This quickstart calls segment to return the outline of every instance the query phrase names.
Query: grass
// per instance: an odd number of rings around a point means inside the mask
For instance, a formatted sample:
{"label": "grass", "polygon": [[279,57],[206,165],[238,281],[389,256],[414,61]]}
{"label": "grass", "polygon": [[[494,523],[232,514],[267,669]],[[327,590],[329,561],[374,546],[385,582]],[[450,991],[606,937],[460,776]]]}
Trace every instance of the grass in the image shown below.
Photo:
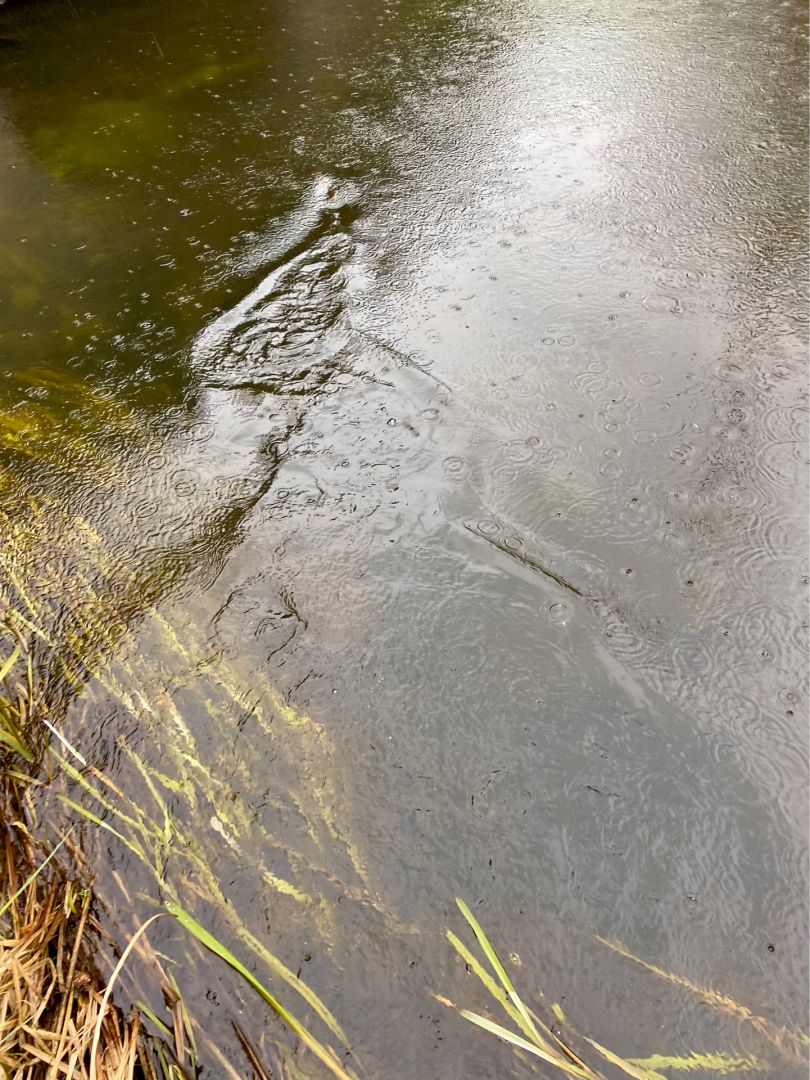
{"label": "grass", "polygon": [[[202,644],[191,628],[182,633],[135,595],[108,587],[121,576],[101,537],[86,523],[45,500],[28,504],[13,516],[0,512],[0,771],[0,842],[0,1070],[12,1080],[192,1080],[202,1062],[233,1080],[252,1072],[259,1080],[305,1080],[300,1066],[344,1080],[354,1080],[346,1033],[325,1003],[255,935],[222,888],[222,867],[225,857],[289,906],[313,916],[324,944],[334,935],[329,889],[373,912],[395,933],[407,932],[369,888],[360,846],[338,814],[342,801],[330,776],[331,747],[324,729],[285,700],[259,673],[246,676],[222,648]],[[493,1013],[460,1007],[439,996],[466,1021],[510,1047],[526,1066],[584,1080],[604,1080],[619,1073],[637,1080],[670,1080],[673,1073],[725,1076],[765,1069],[761,1059],[721,1053],[655,1054],[628,1060],[575,1032],[558,1005],[534,1010],[525,1002],[469,906],[458,903],[476,946],[448,931],[449,942],[488,993]],[[234,973],[234,984],[255,996],[282,1021],[287,1038],[274,1048],[257,1047],[237,1023],[233,1031],[246,1057],[241,1073],[197,1023],[148,939],[156,920],[171,921],[187,935],[190,957],[205,950]],[[103,935],[81,865],[83,842],[104,833],[126,847],[139,873],[166,902],[131,936],[108,980],[98,972],[96,960]],[[247,764],[217,759],[247,721],[278,758],[279,775],[294,778],[279,815],[301,822],[296,842],[274,835],[250,814],[247,798],[233,799],[234,786],[250,792]],[[807,1040],[756,1016],[734,1000],[643,961],[616,942],[605,942],[617,955],[757,1032],[791,1066],[806,1059]],[[88,763],[82,752],[84,723],[93,724],[93,707],[127,716],[148,737],[135,745],[118,735],[116,780]],[[118,980],[133,953],[145,961],[165,999],[165,1013],[136,1001],[126,1013],[115,1003]],[[68,822],[46,850],[37,847],[42,806],[53,821],[61,807]],[[186,717],[205,714],[214,751],[204,754]],[[213,935],[188,908],[215,911],[232,948]],[[79,702],[87,708],[71,710],[70,741],[62,726],[69,705]],[[344,867],[340,881],[328,871],[336,851]],[[0,447],[21,433],[7,422]],[[68,851],[81,870],[68,875]],[[238,989],[233,989],[233,1012],[240,1008]]]}
{"label": "grass", "polygon": [[[45,857],[39,856],[26,824],[28,790],[41,782],[20,767],[37,761],[24,733],[37,718],[31,661],[22,664],[19,644],[0,666],[0,719],[3,749],[0,769],[4,860],[0,883],[7,898],[0,908],[0,1070],[11,1080],[49,1080],[61,1074],[80,1080],[187,1080],[197,1074],[198,1041],[233,1079],[240,1076],[191,1020],[176,983],[163,974],[164,1001],[171,1005],[171,1027],[140,1002],[127,1017],[112,1001],[113,988],[126,960],[158,917],[172,918],[191,938],[225,963],[283,1022],[296,1039],[336,1080],[357,1080],[335,1048],[318,1039],[242,961],[175,900],[168,900],[165,911],[152,916],[128,942],[106,987],[93,960],[97,948],[89,936],[103,933],[91,914],[93,893],[71,881],[54,860],[69,837],[65,836]],[[171,824],[157,826],[133,806],[132,814],[114,805],[100,773],[89,769],[98,787],[55,749],[50,756],[114,819],[115,825],[63,796],[63,800],[85,820],[114,834],[149,866],[149,841],[166,843]],[[345,1044],[346,1036],[324,1003],[276,957],[256,941],[256,947],[273,971],[284,979]],[[268,1076],[259,1052],[240,1027],[235,1031],[256,1077]],[[145,1016],[156,1034],[148,1035],[141,1016]],[[135,830],[130,840],[117,825]],[[15,669],[24,668],[22,680]]]}
{"label": "grass", "polygon": [[[19,752],[4,739],[5,752],[0,783],[0,881],[5,899],[0,906],[0,1072],[10,1080],[43,1080],[61,1075],[90,1080],[89,1048],[101,1014],[102,986],[93,962],[95,947],[89,935],[96,930],[91,911],[91,894],[66,878],[55,861],[65,841],[58,842],[46,857],[40,856],[25,824],[26,776],[8,756]],[[140,1059],[149,1051],[137,1013],[128,1021],[116,1010],[101,1018],[100,1039],[104,1050],[92,1080],[131,1080]],[[10,697],[3,695],[3,724],[8,724]],[[152,1074],[142,1068],[137,1075],[145,1080],[155,1080]],[[33,756],[25,743],[23,759],[28,764]],[[3,668],[6,679],[11,668],[7,663]]]}
{"label": "grass", "polygon": [[[538,1059],[565,1076],[583,1080],[608,1080],[601,1064],[588,1063],[586,1057],[598,1059],[612,1067],[611,1076],[618,1072],[635,1080],[669,1080],[660,1070],[691,1073],[698,1072],[705,1076],[727,1076],[770,1071],[770,1065],[754,1055],[743,1056],[719,1052],[694,1052],[684,1055],[654,1054],[645,1058],[625,1058],[589,1038],[583,1038],[574,1032],[559,1004],[552,1004],[547,1023],[519,996],[500,958],[477,919],[464,901],[457,899],[459,909],[475,937],[480,953],[478,957],[453,931],[447,930],[448,940],[472,973],[477,977],[508,1021],[508,1026],[482,1013],[459,1007],[442,995],[434,995],[440,1003],[457,1011],[464,1019],[495,1036],[511,1047],[523,1061]],[[688,980],[645,962],[617,943],[597,939],[624,957],[640,965],[656,976],[698,996],[716,1012],[728,1014],[748,1024],[777,1050],[782,1061],[793,1066],[806,1067],[808,1039],[771,1024],[763,1018],[755,1016],[744,1006],[723,994],[700,987]],[[580,1043],[585,1047],[581,1050],[574,1050]],[[571,1034],[562,1037],[564,1028]]]}
{"label": "grass", "polygon": [[[130,1080],[135,1076],[155,1080],[158,1076],[153,1066],[150,1045],[137,1012],[127,1019],[119,1010],[101,1011],[102,989],[93,961],[91,895],[59,875],[50,877],[44,886],[37,878],[8,907],[0,941],[0,1068],[9,1080],[41,1080],[62,1075],[81,1080]],[[90,1069],[90,1045],[97,1027],[101,1049],[96,1068]],[[18,852],[7,852],[7,866],[18,860]]]}
{"label": "grass", "polygon": [[[183,637],[145,605],[137,583],[112,591],[111,582],[121,583],[120,569],[101,537],[88,523],[63,511],[53,499],[21,500],[13,514],[0,507],[0,730],[0,769],[7,799],[6,822],[14,821],[8,849],[19,851],[18,877],[32,876],[33,842],[19,843],[31,822],[33,835],[41,833],[40,812],[52,823],[67,818],[118,839],[152,878],[156,893],[170,899],[172,919],[185,927],[199,954],[201,944],[227,962],[248,989],[262,999],[283,1021],[294,1042],[319,1069],[344,1080],[354,1075],[346,1063],[346,1053],[313,1034],[252,971],[263,969],[302,1000],[307,1011],[344,1049],[349,1039],[331,1012],[310,988],[252,933],[225,895],[211,860],[227,852],[245,860],[242,844],[254,826],[246,808],[231,798],[231,788],[219,778],[216,763],[206,764],[174,695],[174,687],[204,683],[199,705],[214,725],[229,723],[248,709],[287,755],[296,741],[305,744],[308,762],[327,753],[324,730],[294,709],[271,686],[245,687],[236,670],[219,658],[202,655],[191,633]],[[81,751],[82,717],[100,698],[154,737],[157,767],[121,739],[117,743],[131,796],[87,762]],[[254,847],[279,850],[293,873],[316,867],[324,837],[339,838],[340,830],[333,807],[338,801],[321,778],[295,792],[295,812],[306,828],[305,850],[296,851],[262,830]],[[267,888],[316,914],[324,940],[331,934],[329,906],[316,891],[308,891],[263,863],[253,867]],[[58,868],[38,851],[40,869],[60,888],[75,888],[64,875],[64,865],[73,860],[85,880],[93,867],[83,868],[84,843],[92,834],[80,831]],[[217,910],[243,954],[242,960],[216,939],[185,909],[189,902]],[[136,647],[126,656],[133,616],[154,639],[160,668],[144,663]],[[183,1075],[182,1056],[176,1048],[173,1057],[159,1040],[149,1052],[159,1065],[158,1076]],[[275,1052],[274,1075],[299,1075],[294,1054],[282,1045]],[[259,1052],[241,1029],[235,1032],[257,1076],[262,1069]],[[340,882],[341,894],[364,901],[368,893],[360,882]],[[86,707],[72,710],[79,732],[68,739],[62,727],[68,708],[79,701]],[[239,1078],[216,1045],[207,1044],[206,1050],[226,1074]],[[150,1076],[147,1058],[141,1065],[134,1038],[126,1053],[135,1055],[136,1075]],[[160,1017],[140,1007],[151,1031],[160,1031]],[[171,853],[179,885],[164,873]],[[124,1015],[111,1008],[119,1029],[125,1030]],[[272,725],[281,725],[290,736],[282,742]],[[43,1012],[43,1040],[53,1017]],[[186,1037],[181,1046],[187,1058],[192,1042]],[[212,827],[199,830],[201,813]],[[105,1020],[99,1038],[106,1038],[110,1024]],[[7,999],[8,1016],[14,1016],[15,1003]],[[68,935],[73,924],[67,921],[59,932]],[[30,895],[41,900],[32,878]],[[358,864],[348,844],[349,864]],[[45,988],[52,997],[65,988]],[[174,808],[185,810],[185,824]],[[113,1060],[105,1050],[98,1060]]]}

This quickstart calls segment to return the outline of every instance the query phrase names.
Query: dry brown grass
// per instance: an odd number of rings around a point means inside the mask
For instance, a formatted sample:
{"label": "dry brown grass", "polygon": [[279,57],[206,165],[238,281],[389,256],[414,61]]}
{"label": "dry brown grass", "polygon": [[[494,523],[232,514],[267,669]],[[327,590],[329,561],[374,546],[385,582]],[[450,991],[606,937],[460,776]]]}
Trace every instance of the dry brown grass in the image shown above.
{"label": "dry brown grass", "polygon": [[104,986],[93,960],[99,930],[91,913],[92,896],[51,865],[26,886],[22,886],[41,863],[22,826],[21,781],[4,780],[2,798],[2,863],[0,881],[5,911],[0,922],[0,1072],[10,1080],[56,1080],[63,1077],[78,1080],[156,1080],[148,1048],[137,1012],[128,1020],[115,1008],[106,1008],[101,1024],[101,1048],[95,1077],[90,1074],[90,1049],[102,1006]]}

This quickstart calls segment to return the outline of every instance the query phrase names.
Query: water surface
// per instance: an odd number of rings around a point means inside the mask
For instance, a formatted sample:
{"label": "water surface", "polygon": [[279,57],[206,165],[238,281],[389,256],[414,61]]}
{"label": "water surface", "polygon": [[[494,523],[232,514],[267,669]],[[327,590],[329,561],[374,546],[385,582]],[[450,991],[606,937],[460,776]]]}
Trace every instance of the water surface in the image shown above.
{"label": "water surface", "polygon": [[[501,2],[228,3],[79,0],[18,5],[3,13],[0,64],[0,305],[3,507],[47,506],[31,527],[56,611],[82,565],[111,609],[104,676],[49,677],[66,734],[92,763],[150,801],[127,747],[163,774],[162,796],[250,932],[302,973],[340,1018],[370,1076],[493,1077],[517,1066],[508,1050],[435,1003],[433,992],[482,1010],[488,1004],[442,935],[460,922],[453,897],[468,899],[528,994],[561,1001],[582,1029],[621,1053],[758,1052],[783,1076],[803,1075],[750,1030],[611,953],[594,936],[618,939],[652,963],[724,992],[775,1023],[801,1029],[807,1014],[807,567],[806,14],[801,4]],[[102,918],[122,940],[157,900],[154,882],[116,839],[88,829],[83,841],[106,902]],[[199,1022],[226,1042],[236,991],[230,976],[202,962],[186,978]],[[205,880],[180,843],[167,849],[161,871],[190,904]],[[155,948],[182,956],[178,931],[158,923]],[[204,900],[197,912],[227,938],[234,924]],[[247,1001],[251,1031],[273,1038],[278,1027]]]}

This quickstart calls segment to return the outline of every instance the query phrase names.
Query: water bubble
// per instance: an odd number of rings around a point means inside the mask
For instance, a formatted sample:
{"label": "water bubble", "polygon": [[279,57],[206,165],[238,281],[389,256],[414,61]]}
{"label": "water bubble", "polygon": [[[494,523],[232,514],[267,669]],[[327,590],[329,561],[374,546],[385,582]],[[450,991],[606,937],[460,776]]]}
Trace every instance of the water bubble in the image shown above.
{"label": "water bubble", "polygon": [[664,313],[683,314],[684,310],[683,306],[677,298],[664,293],[652,293],[645,296],[642,300],[642,306],[648,310],[659,313]]}
{"label": "water bubble", "polygon": [[609,256],[599,264],[600,271],[608,275],[614,276],[630,268],[630,260],[619,256]]}
{"label": "water bubble", "polygon": [[623,475],[625,470],[618,462],[612,461],[603,462],[599,467],[599,473],[604,477],[610,479],[617,479]]}
{"label": "water bubble", "polygon": [[233,499],[241,500],[252,496],[257,486],[256,480],[249,476],[232,478],[228,483],[227,488],[229,497]]}
{"label": "water bubble", "polygon": [[795,706],[801,701],[801,697],[797,692],[790,689],[785,688],[779,691],[778,696],[779,701],[784,705],[789,706]]}
{"label": "water bubble", "polygon": [[189,425],[185,432],[185,437],[191,442],[199,444],[208,441],[213,438],[215,432],[215,428],[214,424],[204,421],[199,421]]}
{"label": "water bubble", "polygon": [[469,463],[461,456],[454,455],[445,458],[442,464],[443,469],[446,475],[452,479],[459,480],[466,478],[469,472]]}
{"label": "water bubble", "polygon": [[548,610],[549,621],[556,625],[566,625],[569,618],[569,609],[567,604],[560,602],[551,605]]}
{"label": "water bubble", "polygon": [[639,384],[646,387],[653,387],[661,383],[661,377],[655,372],[645,372],[638,376],[638,380]]}
{"label": "water bubble", "polygon": [[132,514],[135,519],[140,520],[146,520],[156,516],[159,510],[159,504],[154,499],[147,498],[137,501],[132,507]]}
{"label": "water bubble", "polygon": [[495,536],[500,530],[500,526],[498,522],[491,519],[485,519],[477,523],[477,529],[483,534],[487,536]]}
{"label": "water bubble", "polygon": [[737,381],[741,379],[743,375],[743,368],[734,363],[729,362],[724,364],[717,370],[718,377],[724,381]]}
{"label": "water bubble", "polygon": [[174,494],[180,497],[188,497],[194,494],[197,488],[199,481],[198,476],[190,470],[177,470],[172,476],[172,483]]}
{"label": "water bubble", "polygon": [[147,455],[143,461],[144,467],[151,472],[158,472],[163,470],[166,466],[168,462],[168,457],[163,451],[158,451]]}
{"label": "water bubble", "polygon": [[674,460],[682,464],[686,464],[691,456],[694,448],[687,444],[683,444],[672,449],[669,456]]}
{"label": "water bubble", "polygon": [[715,415],[720,419],[733,424],[743,424],[748,418],[748,413],[746,409],[738,405],[732,405],[720,404],[715,411]]}
{"label": "water bubble", "polygon": [[534,450],[533,446],[526,440],[515,440],[506,445],[506,455],[511,461],[519,464],[529,462],[533,456]]}

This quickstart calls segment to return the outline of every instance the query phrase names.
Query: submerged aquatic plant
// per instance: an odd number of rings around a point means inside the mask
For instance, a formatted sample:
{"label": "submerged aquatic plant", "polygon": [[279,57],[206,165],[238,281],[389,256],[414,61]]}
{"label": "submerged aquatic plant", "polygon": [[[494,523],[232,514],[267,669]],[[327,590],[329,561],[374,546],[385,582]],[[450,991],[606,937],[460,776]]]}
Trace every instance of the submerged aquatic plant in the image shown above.
{"label": "submerged aquatic plant", "polygon": [[[166,901],[166,911],[152,916],[127,946],[105,991],[83,962],[84,936],[91,922],[89,893],[80,899],[76,885],[65,885],[63,920],[38,886],[40,875],[58,852],[55,848],[18,887],[10,869],[7,881],[12,932],[1,943],[15,978],[0,985],[0,1055],[11,1077],[38,1077],[34,1063],[67,1061],[81,1080],[116,1080],[137,1070],[148,1080],[181,1080],[194,1075],[203,1051],[234,1080],[239,1076],[188,1013],[176,983],[162,973],[169,1023],[141,1003],[130,1021],[110,1005],[117,975],[135,948],[147,950],[146,929],[157,918],[173,917],[193,939],[224,962],[282,1021],[317,1064],[341,1080],[355,1075],[327,1039],[349,1047],[345,1032],[320,997],[255,936],[224,892],[215,860],[226,854],[258,876],[276,895],[315,916],[322,941],[331,939],[328,887],[379,912],[388,925],[402,929],[369,890],[361,852],[335,811],[341,801],[329,776],[330,746],[325,729],[292,706],[261,674],[245,673],[221,648],[204,646],[193,632],[180,630],[149,606],[149,597],[131,592],[102,537],[85,521],[62,511],[53,499],[30,499],[14,511],[0,507],[0,665],[0,758],[2,782],[20,797],[8,821],[24,819],[22,800],[34,788],[92,826],[116,838],[134,856]],[[594,1041],[561,1034],[565,1016],[556,1004],[547,1022],[525,1004],[471,910],[458,903],[483,955],[483,962],[451,931],[447,937],[505,1014],[506,1023],[467,1009],[458,1010],[467,1021],[501,1038],[523,1057],[582,1080],[604,1080],[601,1061],[635,1080],[665,1080],[662,1070],[727,1075],[764,1068],[759,1059],[715,1053],[624,1059]],[[232,792],[234,777],[249,784],[245,762],[229,762],[231,784],[224,781],[216,752],[206,758],[188,720],[190,713],[205,716],[217,730],[221,747],[248,717],[302,784],[286,795],[302,828],[295,842],[275,836]],[[131,781],[117,782],[82,756],[82,724],[98,704],[135,720],[151,740],[135,746],[121,733],[114,743]],[[60,445],[57,424],[32,406],[28,412],[0,412],[0,482],[14,483],[2,471],[3,453],[56,461]],[[722,1010],[744,1019],[781,1051],[801,1050],[802,1038],[774,1028],[727,998],[649,965],[614,943],[607,943],[622,955]],[[253,971],[261,964],[300,998],[329,1035],[320,1040]],[[242,959],[185,910],[198,901],[220,913]],[[123,431],[126,416],[103,399],[87,400],[70,384],[77,403]],[[42,952],[54,949],[77,960],[50,983]],[[73,462],[89,473],[96,469],[97,439],[73,449]],[[259,1051],[237,1025],[234,1030],[257,1076],[267,1075]],[[25,772],[46,756],[53,780],[48,787]],[[339,850],[348,882],[328,871],[328,851]],[[145,1042],[142,1014],[163,1039]],[[62,722],[76,700],[84,707],[72,710],[69,739]],[[35,1042],[19,1043],[19,1031],[35,1030]],[[300,761],[323,763],[317,779]],[[33,842],[26,833],[21,845],[30,863]],[[267,849],[284,856],[271,864],[261,853]],[[22,957],[35,965],[21,982]],[[300,1077],[293,1058],[286,1056],[285,1069]],[[30,924],[36,936],[23,939],[19,932]],[[71,1003],[49,1012],[67,992]],[[161,970],[154,951],[148,957]]]}
{"label": "submerged aquatic plant", "polygon": [[[14,695],[0,693],[0,744],[8,750],[13,751],[29,763],[34,761],[33,755],[25,740],[24,730],[26,726],[27,710],[27,698],[21,691]],[[0,686],[4,685],[6,679],[20,656],[20,648],[18,644],[8,657],[0,665]]]}
{"label": "submerged aquatic plant", "polygon": [[[164,976],[164,998],[172,1004],[172,1030],[141,1002],[129,1021],[109,1003],[118,974],[143,933],[158,917],[171,916],[199,943],[230,966],[337,1080],[357,1080],[334,1048],[315,1037],[247,967],[176,900],[167,901],[166,912],[151,916],[127,945],[103,993],[86,938],[90,917],[91,892],[84,890],[78,926],[75,919],[78,888],[59,873],[45,894],[37,888],[39,878],[69,838],[65,836],[44,859],[39,861],[22,884],[18,885],[19,868],[33,860],[33,848],[22,820],[25,785],[39,782],[16,769],[10,754],[19,754],[29,764],[34,758],[19,733],[2,741],[6,749],[0,774],[4,787],[5,869],[8,898],[0,908],[0,920],[9,913],[9,927],[0,929],[0,1065],[12,1080],[33,1080],[55,1068],[81,1080],[124,1080],[135,1075],[152,1080],[180,1080],[195,1075],[198,1052],[193,1023],[175,983]],[[69,776],[95,797],[101,809],[131,833],[131,838],[87,808],[63,796],[63,801],[86,820],[112,833],[149,866],[150,845],[169,843],[172,831],[167,809],[162,829],[132,802],[131,813],[114,804],[113,799],[124,794],[97,770],[87,767],[77,750],[64,740],[71,752],[94,778],[90,781],[69,759],[52,749],[51,756]],[[0,667],[0,716],[5,716],[15,699],[14,714],[34,721],[31,664],[26,664],[28,701],[20,691],[10,692],[21,651],[18,645]],[[254,947],[346,1045],[346,1036],[324,1003],[275,956],[253,939]],[[258,1076],[263,1072],[258,1052],[241,1029],[236,1032]],[[139,1012],[147,1017],[163,1040],[146,1040]],[[48,959],[55,949],[58,957],[70,958],[69,968],[54,968]],[[238,1076],[207,1039],[206,1046],[234,1078]],[[10,830],[13,822],[22,830],[25,843]]]}
{"label": "submerged aquatic plant", "polygon": [[[447,930],[447,938],[470,970],[480,981],[511,1022],[508,1026],[480,1013],[458,1007],[443,995],[434,995],[439,1002],[458,1011],[463,1018],[496,1036],[508,1044],[525,1060],[538,1059],[577,1080],[607,1080],[601,1068],[590,1064],[573,1047],[575,1032],[563,1039],[562,1024],[567,1025],[567,1018],[558,1004],[552,1005],[553,1022],[547,1023],[519,996],[497,953],[467,904],[457,897],[458,908],[477,939],[485,963],[451,930]],[[679,1072],[699,1072],[716,1076],[768,1071],[769,1065],[754,1055],[743,1056],[716,1052],[671,1055],[655,1054],[646,1058],[624,1058],[589,1038],[582,1038],[583,1042],[614,1068],[634,1080],[667,1080],[661,1069]],[[705,991],[688,981],[642,961],[617,943],[604,942],[616,951],[642,965],[654,974],[700,995],[714,1008],[746,1020],[793,1064],[802,1062],[800,1047],[807,1047],[807,1039],[779,1029],[773,1029],[762,1018],[754,1017],[745,1007],[714,991]]]}

